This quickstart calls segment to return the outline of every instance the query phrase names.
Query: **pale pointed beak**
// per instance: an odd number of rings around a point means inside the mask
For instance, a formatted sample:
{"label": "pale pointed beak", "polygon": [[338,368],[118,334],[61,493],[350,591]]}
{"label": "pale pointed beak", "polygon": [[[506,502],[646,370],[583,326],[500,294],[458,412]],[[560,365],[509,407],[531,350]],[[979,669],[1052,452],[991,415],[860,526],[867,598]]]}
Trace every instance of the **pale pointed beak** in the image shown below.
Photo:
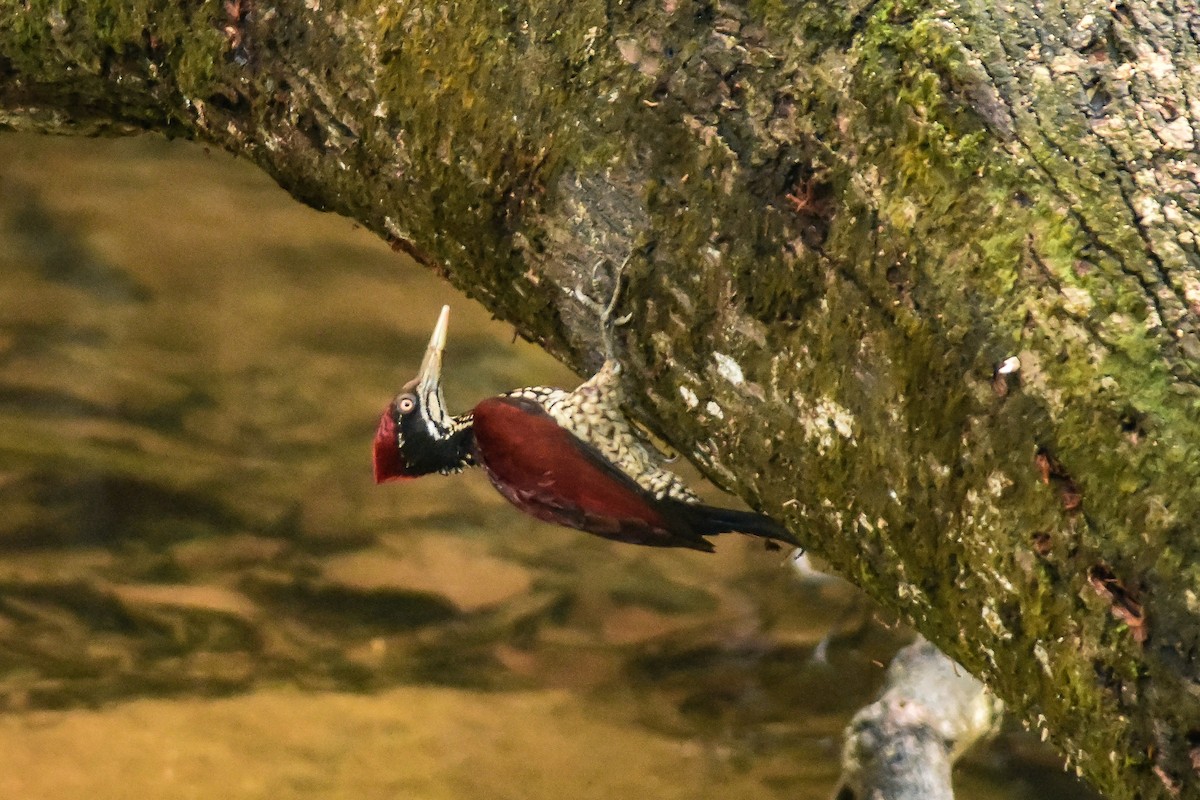
{"label": "pale pointed beak", "polygon": [[446,342],[450,307],[446,304],[442,309],[430,340],[417,377],[417,392],[421,397],[425,397],[438,389],[442,364],[442,357]]}

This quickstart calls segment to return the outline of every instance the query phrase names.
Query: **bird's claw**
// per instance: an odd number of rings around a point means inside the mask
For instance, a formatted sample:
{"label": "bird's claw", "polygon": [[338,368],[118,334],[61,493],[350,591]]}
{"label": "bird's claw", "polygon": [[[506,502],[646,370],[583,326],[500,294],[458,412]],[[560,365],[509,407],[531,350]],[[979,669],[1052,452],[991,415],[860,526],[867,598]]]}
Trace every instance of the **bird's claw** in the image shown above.
{"label": "bird's claw", "polygon": [[599,314],[602,312],[602,307],[597,301],[585,294],[581,287],[577,287],[569,293],[579,302]]}
{"label": "bird's claw", "polygon": [[[631,252],[622,263],[616,267],[611,276],[612,284],[611,295],[606,303],[599,301],[585,293],[581,287],[576,287],[572,293],[575,299],[598,316],[600,322],[606,360],[616,362],[615,350],[612,338],[612,329],[628,324],[633,319],[633,311],[619,317],[614,315],[621,296],[623,272],[633,256]],[[593,265],[591,279],[593,290],[600,283],[598,271],[607,263],[607,259],[600,259]]]}

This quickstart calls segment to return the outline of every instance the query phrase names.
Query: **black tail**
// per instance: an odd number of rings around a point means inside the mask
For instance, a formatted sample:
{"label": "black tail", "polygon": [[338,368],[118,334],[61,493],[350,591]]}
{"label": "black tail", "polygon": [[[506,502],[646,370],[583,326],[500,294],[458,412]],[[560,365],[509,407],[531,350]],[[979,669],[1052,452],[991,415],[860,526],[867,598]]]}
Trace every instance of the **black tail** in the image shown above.
{"label": "black tail", "polygon": [[687,520],[698,535],[705,536],[734,532],[742,533],[785,543],[798,548],[803,548],[802,544],[785,528],[770,517],[759,513],[674,501],[670,501],[677,507],[679,516]]}

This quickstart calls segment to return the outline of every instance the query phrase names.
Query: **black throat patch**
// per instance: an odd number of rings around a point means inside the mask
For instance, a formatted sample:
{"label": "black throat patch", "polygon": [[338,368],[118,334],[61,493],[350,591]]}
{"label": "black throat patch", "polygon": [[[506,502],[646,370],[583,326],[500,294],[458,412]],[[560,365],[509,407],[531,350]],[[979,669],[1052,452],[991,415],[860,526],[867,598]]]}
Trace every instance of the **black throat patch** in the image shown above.
{"label": "black throat patch", "polygon": [[410,474],[419,475],[437,472],[444,474],[458,472],[474,464],[473,452],[474,440],[470,419],[451,418],[451,426],[447,428],[417,413],[398,416],[397,425],[399,450]]}

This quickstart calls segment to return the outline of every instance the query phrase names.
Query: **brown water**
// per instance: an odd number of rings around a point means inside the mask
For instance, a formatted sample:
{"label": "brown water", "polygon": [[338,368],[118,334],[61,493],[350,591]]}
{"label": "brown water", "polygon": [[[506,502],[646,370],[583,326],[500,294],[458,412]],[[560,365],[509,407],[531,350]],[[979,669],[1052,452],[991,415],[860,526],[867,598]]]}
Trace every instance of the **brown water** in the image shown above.
{"label": "brown water", "polygon": [[[375,487],[368,453],[378,412],[418,363],[438,306],[452,304],[446,397],[457,410],[490,393],[532,383],[571,385],[576,377],[350,222],[300,207],[253,167],[198,147],[149,139],[114,141],[54,140],[7,135],[0,139],[0,796],[4,798],[718,798],[824,798],[837,778],[841,727],[878,686],[883,665],[905,638],[844,583],[800,581],[782,554],[737,538],[720,539],[716,556],[623,546],[530,520],[509,507],[478,473]],[[973,755],[960,771],[961,798],[1081,798],[1090,796],[1025,736],[1007,735]],[[823,656],[813,648],[833,630]]]}

